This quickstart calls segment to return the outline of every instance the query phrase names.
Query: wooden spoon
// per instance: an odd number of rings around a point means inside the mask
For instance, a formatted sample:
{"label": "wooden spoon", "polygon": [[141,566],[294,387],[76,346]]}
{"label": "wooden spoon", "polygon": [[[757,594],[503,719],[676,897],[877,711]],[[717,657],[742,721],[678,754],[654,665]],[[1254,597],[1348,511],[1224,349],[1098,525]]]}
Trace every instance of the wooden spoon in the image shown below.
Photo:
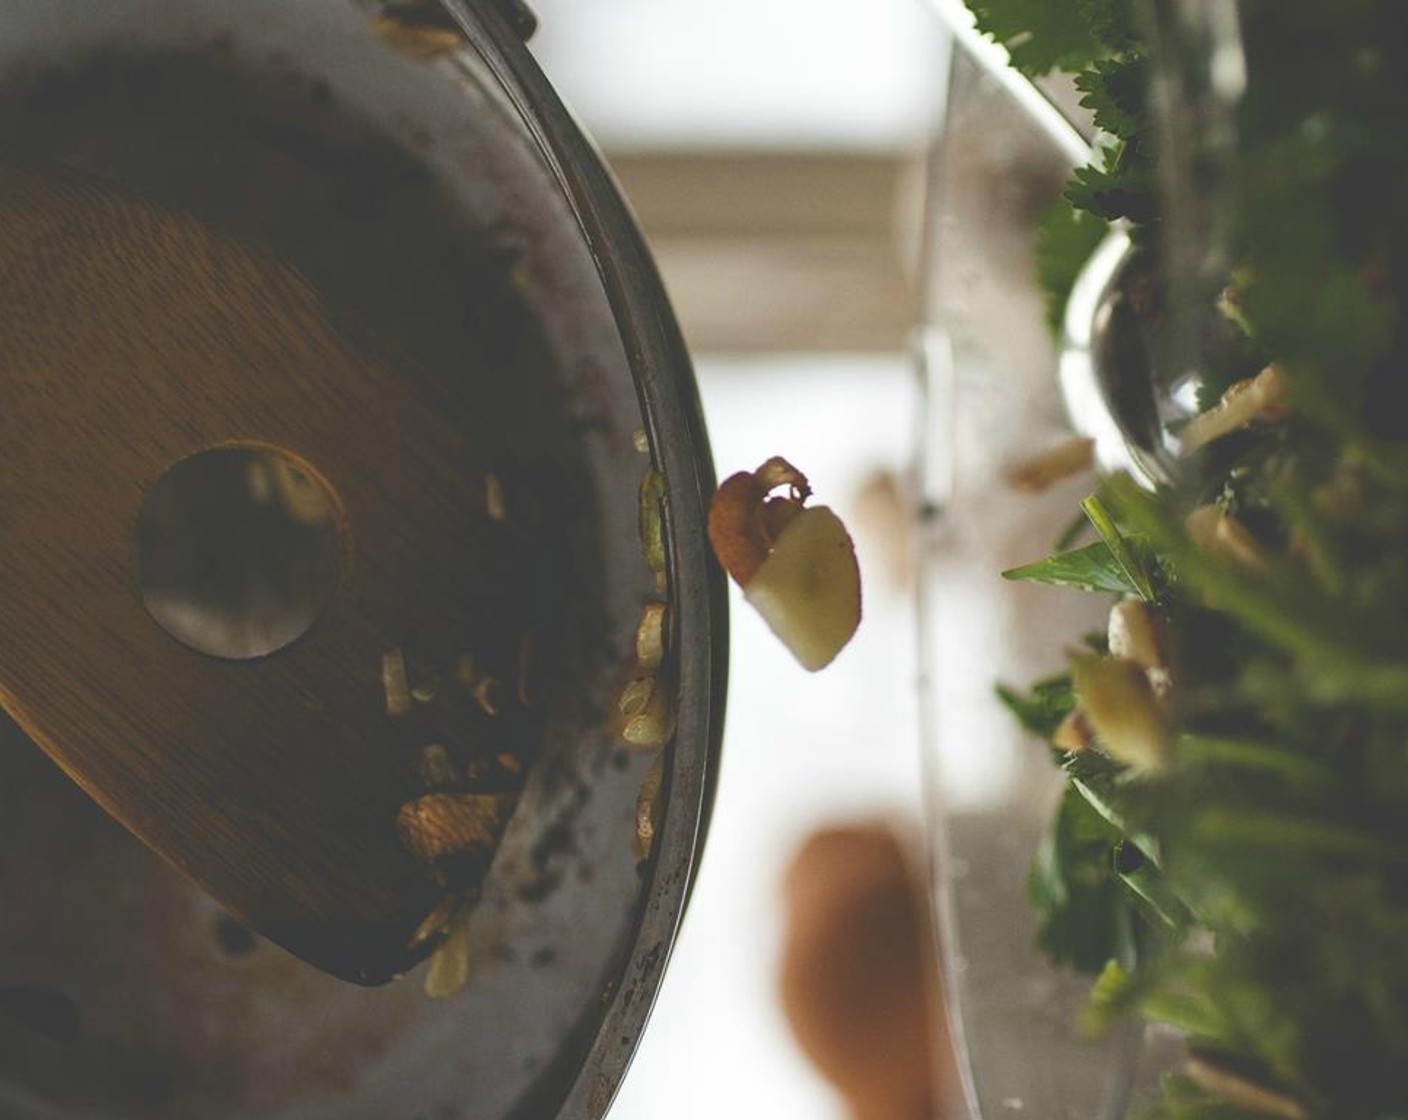
{"label": "wooden spoon", "polygon": [[[483,551],[484,481],[456,468],[475,458],[464,437],[419,400],[395,370],[354,348],[333,326],[312,287],[272,254],[186,217],[81,181],[0,168],[0,588],[0,702],[37,744],[110,813],[248,924],[322,970],[361,983],[383,983],[415,962],[411,935],[444,893],[398,838],[395,819],[407,789],[408,759],[393,747],[381,677],[383,656],[403,641],[409,618],[445,632],[421,637],[453,642],[457,599]],[[175,462],[230,442],[282,449],[334,497],[343,551],[340,588],[309,633],[278,653],[251,660],[223,660],[196,652],[165,632],[144,607],[134,569],[134,526],[149,490]]]}

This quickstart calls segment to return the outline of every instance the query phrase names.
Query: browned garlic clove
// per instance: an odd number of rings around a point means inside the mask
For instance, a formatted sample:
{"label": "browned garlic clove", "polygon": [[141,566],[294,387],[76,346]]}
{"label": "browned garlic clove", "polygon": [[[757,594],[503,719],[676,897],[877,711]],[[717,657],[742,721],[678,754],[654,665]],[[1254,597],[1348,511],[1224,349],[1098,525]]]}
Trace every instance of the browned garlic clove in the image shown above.
{"label": "browned garlic clove", "polygon": [[386,715],[393,717],[402,717],[408,715],[412,708],[412,698],[408,681],[404,652],[399,647],[382,654],[381,678]]}

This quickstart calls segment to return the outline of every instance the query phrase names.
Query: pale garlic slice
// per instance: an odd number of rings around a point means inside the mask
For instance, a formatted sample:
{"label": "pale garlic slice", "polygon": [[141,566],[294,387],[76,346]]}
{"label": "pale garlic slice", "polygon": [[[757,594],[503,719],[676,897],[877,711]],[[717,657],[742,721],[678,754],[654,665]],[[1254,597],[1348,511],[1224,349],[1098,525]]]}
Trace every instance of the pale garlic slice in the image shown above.
{"label": "pale garlic slice", "polygon": [[1181,454],[1189,454],[1259,419],[1277,419],[1284,415],[1286,406],[1286,378],[1279,366],[1272,364],[1263,369],[1256,377],[1236,382],[1227,389],[1218,404],[1190,420],[1178,434]]}
{"label": "pale garlic slice", "polygon": [[1099,745],[1110,757],[1140,773],[1155,774],[1166,770],[1172,759],[1169,736],[1160,707],[1142,667],[1131,661],[1079,654],[1072,662],[1073,681],[1079,708],[1094,730]]}
{"label": "pale garlic slice", "polygon": [[1166,628],[1161,617],[1148,604],[1135,600],[1125,600],[1115,604],[1110,613],[1107,629],[1107,644],[1112,657],[1132,662],[1143,669],[1156,695],[1163,698],[1169,691],[1172,683],[1168,660]]}
{"label": "pale garlic slice", "polygon": [[743,590],[745,600],[754,607],[806,670],[817,671],[831,662],[855,633],[861,618],[861,586],[853,543],[841,520],[826,506],[806,508],[788,524],[769,555]]}
{"label": "pale garlic slice", "polygon": [[465,903],[457,909],[448,924],[448,933],[432,955],[424,979],[424,991],[429,998],[444,999],[459,993],[468,982],[472,954],[470,936],[470,920],[473,908]]}
{"label": "pale garlic slice", "polygon": [[1238,520],[1215,505],[1205,505],[1192,510],[1185,518],[1184,527],[1191,541],[1200,551],[1228,562],[1235,566],[1254,572],[1264,572],[1269,566],[1265,553],[1247,528]]}

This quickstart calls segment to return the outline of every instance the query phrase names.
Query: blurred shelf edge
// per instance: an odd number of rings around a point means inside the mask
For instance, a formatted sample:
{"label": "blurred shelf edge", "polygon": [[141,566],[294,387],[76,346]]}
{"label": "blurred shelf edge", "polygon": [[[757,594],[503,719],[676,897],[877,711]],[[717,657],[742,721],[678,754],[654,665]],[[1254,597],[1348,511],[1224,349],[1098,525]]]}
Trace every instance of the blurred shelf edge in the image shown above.
{"label": "blurred shelf edge", "polygon": [[768,152],[667,151],[608,153],[609,161],[643,226],[691,348],[697,352],[730,353],[785,352],[903,352],[918,314],[916,275],[923,179],[921,152]]}

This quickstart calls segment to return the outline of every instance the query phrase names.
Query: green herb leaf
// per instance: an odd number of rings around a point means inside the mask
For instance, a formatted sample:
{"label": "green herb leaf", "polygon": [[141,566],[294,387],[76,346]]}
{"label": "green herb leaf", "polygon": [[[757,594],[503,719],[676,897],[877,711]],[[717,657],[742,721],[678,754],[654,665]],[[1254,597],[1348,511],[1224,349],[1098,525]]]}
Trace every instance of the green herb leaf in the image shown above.
{"label": "green herb leaf", "polygon": [[1067,198],[1061,197],[1049,208],[1038,228],[1036,254],[1038,280],[1047,300],[1047,323],[1053,335],[1059,337],[1070,293],[1081,270],[1109,229],[1108,223],[1091,214],[1075,209]]}
{"label": "green herb leaf", "polygon": [[1083,1036],[1092,1039],[1104,1034],[1115,1021],[1132,1008],[1139,990],[1131,975],[1113,959],[1106,963],[1093,984],[1087,1002],[1080,1014],[1080,1029]]}
{"label": "green herb leaf", "polygon": [[1297,785],[1324,788],[1334,782],[1334,772],[1320,762],[1290,750],[1285,744],[1281,744],[1192,733],[1186,733],[1179,738],[1175,754],[1181,767],[1222,767],[1271,775]]}
{"label": "green herb leaf", "polygon": [[1044,739],[1049,738],[1069,713],[1074,710],[1075,701],[1070,674],[1062,674],[1038,682],[1032,686],[1030,693],[1025,696],[1004,685],[997,686],[996,693],[1003,704],[1011,711],[1026,730]]}
{"label": "green herb leaf", "polygon": [[1140,590],[1103,540],[1075,550],[1056,554],[1038,562],[1002,572],[1003,579],[1072,587],[1088,591],[1140,595]]}
{"label": "green herb leaf", "polygon": [[1028,880],[1029,892],[1042,917],[1038,940],[1043,950],[1055,960],[1085,973],[1098,973],[1111,958],[1130,971],[1137,960],[1135,926],[1136,916],[1112,869],[1112,852],[1122,836],[1073,789],[1068,788],[1062,799],[1053,830],[1039,851]]}
{"label": "green herb leaf", "polygon": [[1007,49],[1013,66],[1029,76],[1039,76],[1056,69],[1076,69],[1105,54],[1107,50],[1085,22],[1060,6],[1044,0],[970,0],[969,6],[975,15],[978,28]]}
{"label": "green herb leaf", "polygon": [[1117,168],[1109,170],[1093,166],[1079,168],[1064,195],[1074,207],[1109,221],[1128,220],[1144,225],[1157,218],[1156,194],[1152,176],[1141,170]]}
{"label": "green herb leaf", "polygon": [[1121,532],[1112,516],[1098,497],[1090,496],[1081,503],[1082,508],[1114,558],[1129,584],[1144,601],[1153,602],[1156,598],[1150,576],[1150,564],[1147,557],[1148,547],[1141,542],[1132,541]]}
{"label": "green herb leaf", "polygon": [[1096,126],[1103,131],[1127,141],[1144,136],[1149,128],[1148,93],[1149,72],[1146,61],[1139,55],[1109,59],[1097,63],[1077,77],[1076,86],[1084,95],[1080,104],[1093,112]]}

